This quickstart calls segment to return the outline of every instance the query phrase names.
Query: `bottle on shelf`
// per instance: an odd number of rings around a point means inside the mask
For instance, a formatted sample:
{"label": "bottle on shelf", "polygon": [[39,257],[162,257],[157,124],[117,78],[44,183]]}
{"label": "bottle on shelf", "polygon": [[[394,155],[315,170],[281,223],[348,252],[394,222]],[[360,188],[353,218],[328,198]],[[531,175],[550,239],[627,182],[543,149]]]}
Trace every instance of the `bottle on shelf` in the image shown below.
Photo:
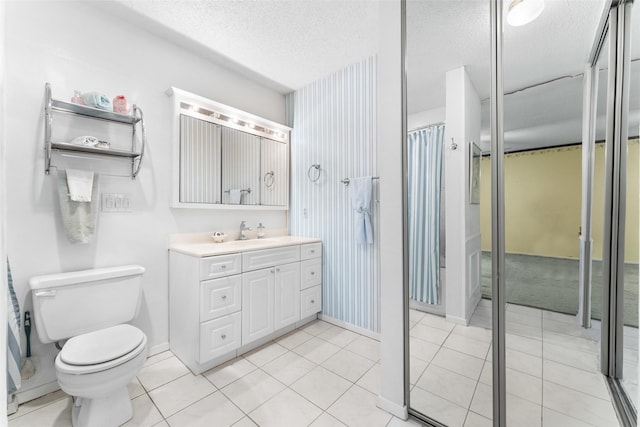
{"label": "bottle on shelf", "polygon": [[73,97],[71,98],[71,102],[74,103],[82,105],[85,105],[85,102],[80,91],[75,90],[74,93]]}
{"label": "bottle on shelf", "polygon": [[124,95],[117,95],[113,100],[113,110],[115,113],[128,114],[130,113],[130,107]]}

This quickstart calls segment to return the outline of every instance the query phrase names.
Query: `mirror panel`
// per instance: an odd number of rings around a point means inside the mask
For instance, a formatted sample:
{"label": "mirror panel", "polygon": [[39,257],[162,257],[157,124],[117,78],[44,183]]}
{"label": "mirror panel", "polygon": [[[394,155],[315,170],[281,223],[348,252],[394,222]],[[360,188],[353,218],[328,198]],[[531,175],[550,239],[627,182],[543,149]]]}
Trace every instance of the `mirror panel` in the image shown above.
{"label": "mirror panel", "polygon": [[260,137],[226,127],[222,127],[222,173],[223,203],[230,204],[255,205],[259,204],[260,166]]}
{"label": "mirror panel", "polygon": [[288,187],[289,183],[288,174],[288,149],[287,144],[265,138],[261,138],[261,146],[260,150],[261,156],[261,184],[260,188],[261,204],[266,205],[278,206],[287,205],[288,201]]}
{"label": "mirror panel", "polygon": [[219,172],[221,164],[221,126],[185,115],[180,115],[180,173],[179,200],[183,203],[208,203],[212,204],[221,203],[221,181]]}

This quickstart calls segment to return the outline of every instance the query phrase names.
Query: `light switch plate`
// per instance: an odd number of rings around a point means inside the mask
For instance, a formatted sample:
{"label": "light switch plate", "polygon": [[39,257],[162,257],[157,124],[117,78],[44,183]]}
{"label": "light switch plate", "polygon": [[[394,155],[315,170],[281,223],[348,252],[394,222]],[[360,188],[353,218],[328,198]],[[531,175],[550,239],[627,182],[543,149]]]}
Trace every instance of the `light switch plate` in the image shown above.
{"label": "light switch plate", "polygon": [[130,194],[110,193],[103,193],[101,199],[101,211],[105,213],[120,212],[131,212]]}

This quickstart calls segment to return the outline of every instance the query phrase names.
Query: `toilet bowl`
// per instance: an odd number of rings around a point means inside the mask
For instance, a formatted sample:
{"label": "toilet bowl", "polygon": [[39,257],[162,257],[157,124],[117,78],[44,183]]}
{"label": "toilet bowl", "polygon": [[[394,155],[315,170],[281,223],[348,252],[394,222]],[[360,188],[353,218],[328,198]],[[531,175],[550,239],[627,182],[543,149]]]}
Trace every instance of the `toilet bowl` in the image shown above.
{"label": "toilet bowl", "polygon": [[134,416],[127,386],[143,366],[148,354],[146,335],[139,329],[126,323],[134,318],[138,310],[141,291],[141,278],[144,268],[136,265],[34,277],[30,281],[38,337],[45,343],[68,339],[54,361],[58,383],[64,392],[74,397],[71,422],[74,427],[116,427],[126,422]]}

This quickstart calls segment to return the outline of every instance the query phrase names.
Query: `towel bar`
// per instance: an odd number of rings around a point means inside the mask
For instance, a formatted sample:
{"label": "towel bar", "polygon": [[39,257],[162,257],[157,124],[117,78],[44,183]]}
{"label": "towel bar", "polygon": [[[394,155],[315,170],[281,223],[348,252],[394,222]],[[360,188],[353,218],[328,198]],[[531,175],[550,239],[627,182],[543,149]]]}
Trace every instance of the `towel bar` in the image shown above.
{"label": "towel bar", "polygon": [[[251,191],[251,188],[246,188],[248,189],[241,189],[240,192],[243,193],[249,193],[250,195]],[[224,193],[230,193],[230,190],[224,190]]]}
{"label": "towel bar", "polygon": [[[339,182],[343,183],[346,187],[347,186],[350,184],[350,180],[349,178],[345,178]],[[378,180],[380,178],[376,176],[375,176],[371,178],[374,180]]]}

